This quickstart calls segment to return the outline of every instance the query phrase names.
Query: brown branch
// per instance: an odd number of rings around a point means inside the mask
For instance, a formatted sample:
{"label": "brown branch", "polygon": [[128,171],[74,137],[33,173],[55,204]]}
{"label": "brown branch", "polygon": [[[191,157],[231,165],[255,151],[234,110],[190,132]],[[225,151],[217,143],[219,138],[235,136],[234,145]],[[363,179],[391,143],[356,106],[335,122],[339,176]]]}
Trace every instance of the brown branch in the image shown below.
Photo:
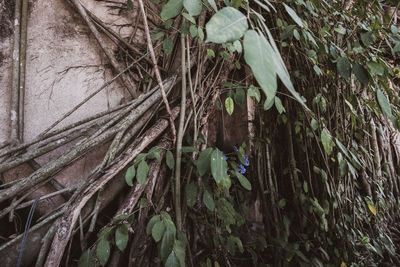
{"label": "brown branch", "polygon": [[[143,134],[141,138],[128,147],[126,151],[116,158],[113,164],[102,173],[89,178],[88,185],[85,189],[78,192],[69,205],[67,210],[61,221],[60,226],[57,230],[48,256],[45,265],[46,267],[57,266],[60,264],[66,246],[69,241],[73,228],[83,207],[94,194],[109,181],[123,169],[140,153],[164,131],[168,127],[168,122],[161,118],[155,125]],[[179,114],[179,106],[173,110],[173,119]]]}

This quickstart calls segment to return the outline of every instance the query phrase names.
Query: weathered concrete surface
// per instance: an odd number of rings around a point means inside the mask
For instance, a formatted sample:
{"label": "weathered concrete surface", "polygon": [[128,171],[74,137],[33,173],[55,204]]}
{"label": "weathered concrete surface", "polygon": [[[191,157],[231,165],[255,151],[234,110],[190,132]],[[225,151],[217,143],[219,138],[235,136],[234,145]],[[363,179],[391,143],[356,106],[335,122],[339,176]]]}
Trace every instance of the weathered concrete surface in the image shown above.
{"label": "weathered concrete surface", "polygon": [[[104,83],[115,75],[108,64],[108,60],[80,16],[66,0],[36,0],[29,2],[28,35],[25,100],[24,140],[28,141],[34,138],[84,99]],[[11,86],[12,50],[13,38],[11,25],[1,24],[0,39],[0,143],[8,140],[10,129],[10,90]],[[122,98],[130,98],[129,94],[121,85],[118,80],[94,97],[56,127],[61,127],[70,123],[105,110],[118,104]],[[82,4],[94,13],[116,31],[124,37],[129,37],[132,31],[131,25],[136,13],[108,7],[106,3],[92,0],[81,0]],[[57,175],[56,179],[62,184],[66,186],[73,184],[87,177],[93,167],[97,165],[106,151],[104,147],[91,152],[88,157],[83,158]],[[14,171],[8,172],[4,175],[7,181],[27,176],[33,170],[27,165],[23,165]],[[65,147],[36,159],[38,163],[42,165],[57,157],[65,151]],[[14,17],[13,10],[1,9],[2,15],[6,12],[12,12],[1,17]],[[43,200],[38,210],[44,211],[50,208]],[[33,195],[38,195],[48,192],[52,189],[48,187],[38,191]],[[0,0],[0,7],[5,4],[14,5],[11,0]],[[58,203],[63,200],[59,197],[54,199]],[[126,1],[120,1],[123,6]],[[110,41],[108,45],[113,46]],[[139,39],[141,34],[139,29]]]}

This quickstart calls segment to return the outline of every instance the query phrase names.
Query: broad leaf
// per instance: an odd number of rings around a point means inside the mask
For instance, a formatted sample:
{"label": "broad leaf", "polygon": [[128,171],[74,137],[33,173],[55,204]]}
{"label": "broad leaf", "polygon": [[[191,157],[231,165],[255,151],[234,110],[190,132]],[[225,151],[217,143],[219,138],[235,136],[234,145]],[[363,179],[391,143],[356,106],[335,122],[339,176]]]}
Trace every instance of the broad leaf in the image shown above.
{"label": "broad leaf", "polygon": [[326,128],[324,128],[321,133],[321,141],[323,145],[325,151],[329,156],[332,152],[334,144],[330,134]]}
{"label": "broad leaf", "polygon": [[202,10],[202,1],[200,0],[183,0],[183,5],[187,11],[188,11],[191,16],[196,16],[200,14]]}
{"label": "broad leaf", "polygon": [[351,71],[351,65],[347,57],[339,57],[337,61],[337,66],[338,72],[343,78],[347,79],[350,77]]}
{"label": "broad leaf", "polygon": [[208,190],[205,190],[203,194],[203,199],[202,199],[204,204],[207,208],[208,209],[213,212],[215,208],[215,203],[213,198],[211,194]]}
{"label": "broad leaf", "polygon": [[367,70],[361,65],[357,63],[355,65],[354,63],[353,70],[355,75],[360,82],[364,85],[368,85],[369,81],[369,75]]}
{"label": "broad leaf", "polygon": [[175,238],[175,234],[171,228],[167,227],[165,231],[161,242],[160,251],[161,260],[164,262],[166,261],[171,252],[172,252]]}
{"label": "broad leaf", "polygon": [[225,101],[225,106],[226,110],[229,115],[232,115],[234,110],[234,103],[232,98],[231,97],[227,97]]}
{"label": "broad leaf", "polygon": [[247,94],[248,96],[253,98],[259,103],[261,99],[261,96],[258,88],[252,85],[251,84],[247,91]]}
{"label": "broad leaf", "polygon": [[109,258],[110,254],[110,248],[109,241],[104,238],[100,238],[100,239],[96,247],[96,255],[101,265],[104,266],[107,262]]}
{"label": "broad leaf", "polygon": [[91,255],[90,250],[90,248],[83,253],[79,259],[78,263],[78,267],[94,267],[95,265],[95,258]]}
{"label": "broad leaf", "polygon": [[148,174],[149,168],[149,167],[146,161],[144,160],[140,162],[137,169],[137,180],[139,184],[144,184],[146,180]]}
{"label": "broad leaf", "polygon": [[157,222],[161,221],[161,217],[160,215],[156,215],[152,217],[148,223],[146,227],[146,231],[147,235],[150,235],[152,233],[152,229]]}
{"label": "broad leaf", "polygon": [[369,209],[372,214],[376,216],[377,212],[375,207],[373,203],[370,201],[369,200],[367,204]]}
{"label": "broad leaf", "polygon": [[361,33],[361,39],[363,43],[366,47],[369,47],[376,39],[376,38],[372,32],[370,30],[369,32]]}
{"label": "broad leaf", "polygon": [[125,176],[126,183],[130,186],[133,186],[133,179],[135,176],[135,168],[133,164],[132,166],[128,168]]}
{"label": "broad leaf", "polygon": [[186,199],[187,205],[191,208],[194,206],[197,200],[198,191],[198,187],[197,184],[193,183],[191,183],[186,186]]}
{"label": "broad leaf", "polygon": [[[181,267],[184,267],[185,265],[185,244],[183,241],[179,240],[175,240],[174,245],[173,251],[175,252],[176,257],[177,257]],[[187,240],[185,236],[184,237],[184,241],[185,239],[187,243]],[[179,233],[178,235],[178,239],[182,239],[180,238],[179,237]]]}
{"label": "broad leaf", "polygon": [[368,62],[367,65],[373,75],[378,75],[382,76],[384,73],[384,67],[380,64],[376,62]]}
{"label": "broad leaf", "polygon": [[157,242],[159,242],[163,236],[164,232],[166,228],[164,223],[163,221],[159,221],[154,224],[154,225],[151,232],[152,234],[153,239]]}
{"label": "broad leaf", "polygon": [[166,38],[163,42],[163,50],[166,55],[171,54],[173,49],[173,42],[170,38]]}
{"label": "broad leaf", "polygon": [[281,114],[286,111],[280,99],[281,98],[275,97],[275,106],[279,114]]}
{"label": "broad leaf", "polygon": [[390,104],[388,100],[385,95],[384,95],[380,89],[378,89],[377,92],[377,99],[382,111],[384,115],[390,119],[391,117],[392,119],[392,114]]}
{"label": "broad leaf", "polygon": [[214,10],[216,12],[218,12],[217,6],[216,5],[215,0],[207,0],[207,1]]}
{"label": "broad leaf", "polygon": [[170,0],[164,5],[163,5],[161,13],[161,19],[164,21],[176,17],[181,11],[183,7],[183,0]]}
{"label": "broad leaf", "polygon": [[211,154],[213,151],[213,149],[212,148],[208,148],[200,152],[199,156],[196,162],[197,169],[199,173],[200,176],[203,176],[209,169],[210,171],[210,162]]}
{"label": "broad leaf", "polygon": [[128,232],[128,228],[127,225],[123,224],[118,227],[115,232],[115,242],[117,247],[122,251],[125,249],[128,243],[129,236]]}
{"label": "broad leaf", "polygon": [[167,166],[171,169],[173,169],[175,165],[174,157],[172,152],[168,150],[166,153],[166,162]]}
{"label": "broad leaf", "polygon": [[168,257],[165,263],[165,267],[180,267],[180,265],[176,256],[175,252],[173,250]]}
{"label": "broad leaf", "polygon": [[264,37],[260,36],[255,30],[250,30],[246,32],[243,43],[244,49],[244,57],[246,62],[251,68],[254,76],[257,81],[261,87],[263,91],[267,97],[267,102],[271,104],[276,94],[277,86],[276,72],[273,64],[270,63],[274,61],[272,54],[274,53],[270,45]]}
{"label": "broad leaf", "polygon": [[284,6],[287,12],[291,17],[300,27],[304,27],[304,25],[301,19],[293,9],[285,4],[284,5]]}
{"label": "broad leaf", "polygon": [[245,189],[250,191],[252,188],[251,184],[247,178],[240,173],[238,172],[236,172],[236,175],[240,183]]}
{"label": "broad leaf", "polygon": [[237,40],[242,37],[248,28],[246,16],[236,9],[232,7],[225,7],[212,16],[206,25],[207,38],[207,42],[222,43],[229,41],[233,41]]}
{"label": "broad leaf", "polygon": [[227,163],[225,159],[224,161],[224,157],[223,153],[220,150],[216,149],[212,152],[211,157],[211,172],[217,184],[221,183],[228,175],[227,174]]}

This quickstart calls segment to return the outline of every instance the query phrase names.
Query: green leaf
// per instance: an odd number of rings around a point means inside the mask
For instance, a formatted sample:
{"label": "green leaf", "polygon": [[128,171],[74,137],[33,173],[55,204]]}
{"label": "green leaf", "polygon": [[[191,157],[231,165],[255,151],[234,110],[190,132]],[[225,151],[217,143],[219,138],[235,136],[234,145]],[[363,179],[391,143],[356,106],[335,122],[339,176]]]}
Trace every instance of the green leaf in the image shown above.
{"label": "green leaf", "polygon": [[127,225],[123,224],[118,227],[115,232],[115,242],[117,247],[122,251],[125,249],[128,243],[129,236],[128,232],[128,228]]}
{"label": "green leaf", "polygon": [[175,164],[175,162],[174,157],[172,152],[168,150],[166,153],[166,163],[168,167],[172,170],[174,168]]}
{"label": "green leaf", "polygon": [[152,147],[147,154],[147,159],[157,159],[157,160],[160,164],[161,160],[161,154],[162,148],[161,148],[157,146],[153,147]]}
{"label": "green leaf", "polygon": [[325,151],[329,156],[332,152],[334,144],[330,134],[326,128],[324,128],[321,133],[321,141],[323,145]]}
{"label": "green leaf", "polygon": [[369,82],[369,75],[367,70],[361,65],[357,63],[355,65],[354,63],[353,69],[354,73],[357,78],[363,85],[367,86]]}
{"label": "green leaf", "polygon": [[282,102],[281,102],[280,98],[276,97],[275,98],[275,106],[279,114],[281,114],[286,111],[284,107],[283,106]]}
{"label": "green leaf", "polygon": [[196,162],[197,169],[199,173],[200,176],[204,176],[205,173],[209,170],[210,170],[210,164],[211,154],[213,151],[213,149],[212,148],[208,148],[200,152],[199,156]]}
{"label": "green leaf", "polygon": [[338,72],[343,78],[347,79],[350,77],[351,71],[351,65],[347,57],[339,57],[337,61],[337,66]]}
{"label": "green leaf", "polygon": [[130,186],[133,186],[133,179],[135,176],[135,168],[133,164],[132,166],[128,168],[125,176],[126,183]]}
{"label": "green leaf", "polygon": [[187,19],[187,20],[193,24],[196,24],[196,22],[194,18],[190,15],[186,13],[182,13],[182,16]]}
{"label": "green leaf", "polygon": [[311,121],[311,126],[314,131],[318,128],[318,122],[313,118]]}
{"label": "green leaf", "polygon": [[242,2],[242,0],[232,0],[232,7],[237,8],[239,8],[241,6]]}
{"label": "green leaf", "polygon": [[243,43],[244,49],[244,57],[246,62],[251,68],[254,76],[260,86],[267,97],[267,102],[272,104],[276,93],[277,87],[277,83],[275,67],[271,64],[274,60],[272,53],[274,53],[270,45],[265,38],[259,35],[256,31],[252,30],[248,30],[245,35]]}
{"label": "green leaf", "polygon": [[248,28],[246,16],[236,9],[232,7],[225,7],[214,14],[211,18],[206,25],[207,38],[207,42],[222,43],[229,41],[233,41],[237,40],[242,37]]}
{"label": "green leaf", "polygon": [[95,267],[95,258],[92,256],[90,252],[90,248],[83,253],[79,259],[78,263],[78,267]]}
{"label": "green leaf", "polygon": [[164,232],[166,228],[166,227],[163,221],[159,221],[157,222],[156,222],[151,231],[153,239],[157,242],[159,242],[163,236]]}
{"label": "green leaf", "polygon": [[[202,43],[204,39],[204,34],[203,30],[199,25],[198,30],[199,43]],[[208,49],[207,52],[208,54]],[[214,56],[215,58],[215,55]]]}
{"label": "green leaf", "polygon": [[151,33],[151,40],[155,41],[161,39],[165,34],[165,32],[161,31],[159,32]]}
{"label": "green leaf", "polygon": [[160,251],[161,260],[164,262],[165,262],[173,249],[175,237],[175,233],[172,228],[167,227],[165,231],[161,242]]}
{"label": "green leaf", "polygon": [[183,0],[183,5],[187,11],[188,11],[191,16],[196,16],[200,14],[202,10],[202,4],[201,0]]}
{"label": "green leaf", "polygon": [[212,152],[211,157],[211,172],[217,184],[221,183],[228,176],[227,173],[227,163],[225,159],[224,161],[224,156],[222,152],[220,150],[216,149]]}
{"label": "green leaf", "polygon": [[233,115],[232,114],[234,110],[234,103],[232,98],[231,97],[227,97],[225,101],[225,106],[226,110],[229,115]]}
{"label": "green leaf", "polygon": [[361,39],[363,43],[366,47],[369,47],[376,39],[376,38],[373,33],[374,32],[368,31],[370,32],[361,33]]}
{"label": "green leaf", "polygon": [[110,254],[110,246],[108,241],[104,238],[100,238],[100,239],[96,247],[96,255],[98,259],[100,264],[103,266],[106,264],[109,258]]}
{"label": "green leaf", "polygon": [[163,50],[166,55],[171,54],[173,49],[173,42],[170,38],[166,38],[163,42]]}
{"label": "green leaf", "polygon": [[238,53],[241,53],[242,51],[242,46],[240,41],[238,40],[237,40],[233,42],[233,45],[235,49]]}
{"label": "green leaf", "polygon": [[247,94],[248,96],[253,98],[259,103],[261,99],[261,96],[258,88],[252,85],[251,84],[247,91]]}
{"label": "green leaf", "polygon": [[301,27],[302,27],[303,29],[304,25],[301,19],[293,9],[285,4],[283,4],[287,12],[296,23],[297,24]]}
{"label": "green leaf", "polygon": [[207,0],[207,1],[214,10],[216,12],[218,12],[217,6],[216,5],[215,0]]}
{"label": "green leaf", "polygon": [[186,202],[188,206],[189,207],[191,208],[196,204],[198,192],[198,188],[197,184],[193,183],[189,183],[186,187]]}
{"label": "green leaf", "polygon": [[199,151],[196,147],[190,146],[184,146],[181,148],[181,152],[184,153],[186,153],[199,152]]}
{"label": "green leaf", "polygon": [[[174,245],[173,251],[175,252],[176,257],[177,257],[181,267],[184,267],[185,265],[185,244],[183,241],[179,240],[175,240]],[[187,243],[187,240],[185,236],[184,235],[184,239],[185,239]],[[180,238],[179,237],[179,233],[178,235],[178,239],[182,239]]]}
{"label": "green leaf", "polygon": [[234,98],[234,102],[238,104],[241,108],[244,108],[245,100],[245,91],[241,88],[237,88],[235,91]]}
{"label": "green leaf", "polygon": [[144,184],[146,182],[147,174],[148,176],[149,167],[145,160],[144,160],[139,163],[137,171],[137,180],[139,184]]}
{"label": "green leaf", "polygon": [[161,13],[161,19],[164,21],[176,17],[181,11],[183,7],[183,0],[170,0],[166,3],[168,4],[163,5]]}
{"label": "green leaf", "polygon": [[205,190],[203,194],[203,198],[202,199],[204,204],[207,208],[208,209],[212,212],[213,212],[215,208],[215,204],[214,200],[212,196],[208,190]]}
{"label": "green leaf", "polygon": [[377,91],[377,99],[381,109],[384,115],[388,118],[392,118],[392,114],[391,110],[390,103],[387,98],[382,92],[379,88]]}
{"label": "green leaf", "polygon": [[211,49],[207,49],[207,55],[211,57],[215,57],[215,52]]}
{"label": "green leaf", "polygon": [[371,71],[373,75],[377,75],[382,76],[384,73],[384,67],[380,64],[376,62],[368,62],[367,65],[368,67]]}
{"label": "green leaf", "polygon": [[161,217],[160,215],[156,215],[152,217],[148,223],[146,227],[146,231],[147,235],[150,235],[152,233],[152,229],[157,222],[161,221]]}
{"label": "green leaf", "polygon": [[250,191],[252,188],[251,184],[247,178],[245,176],[238,172],[235,173],[235,174],[243,188],[245,188],[245,189]]}
{"label": "green leaf", "polygon": [[165,263],[165,267],[180,267],[180,265],[176,256],[175,252],[173,250],[168,257]]}
{"label": "green leaf", "polygon": [[198,27],[194,25],[191,25],[189,29],[189,31],[192,37],[196,37],[198,34]]}

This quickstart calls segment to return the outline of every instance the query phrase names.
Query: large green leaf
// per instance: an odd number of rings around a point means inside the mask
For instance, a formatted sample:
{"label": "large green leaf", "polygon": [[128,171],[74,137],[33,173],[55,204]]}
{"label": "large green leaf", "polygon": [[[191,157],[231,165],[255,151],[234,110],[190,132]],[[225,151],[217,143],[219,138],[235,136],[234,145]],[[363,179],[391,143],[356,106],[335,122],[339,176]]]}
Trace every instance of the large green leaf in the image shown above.
{"label": "large green leaf", "polygon": [[152,232],[152,229],[157,222],[161,221],[161,217],[160,215],[156,215],[152,217],[148,223],[146,227],[146,232],[149,236]]}
{"label": "large green leaf", "polygon": [[211,194],[208,190],[205,190],[203,194],[203,202],[207,208],[208,209],[211,211],[214,211],[215,207],[215,203],[213,198]]}
{"label": "large green leaf", "polygon": [[347,79],[350,77],[351,71],[351,66],[350,61],[346,58],[348,57],[339,57],[337,61],[337,66],[338,72],[343,78]]}
{"label": "large green leaf", "polygon": [[210,171],[210,162],[211,154],[213,151],[213,149],[212,148],[208,148],[200,152],[199,156],[196,162],[197,169],[199,173],[200,176],[203,176],[209,169]]}
{"label": "large green leaf", "polygon": [[221,183],[222,181],[226,179],[227,173],[227,163],[225,159],[224,161],[224,156],[222,152],[220,150],[216,149],[212,152],[211,157],[211,172],[217,184]]}
{"label": "large green leaf", "polygon": [[232,98],[231,97],[227,97],[225,101],[225,106],[226,110],[229,115],[232,115],[234,110],[234,103]]}
{"label": "large green leaf", "polygon": [[133,179],[135,176],[135,168],[133,164],[132,166],[128,168],[125,176],[126,183],[130,186],[133,186]]}
{"label": "large green leaf", "polygon": [[166,153],[166,162],[167,166],[171,169],[173,169],[175,165],[175,162],[174,157],[172,152],[168,150]]}
{"label": "large green leaf", "polygon": [[245,189],[250,191],[252,188],[251,184],[247,178],[240,173],[238,172],[236,172],[236,175],[240,183]]}
{"label": "large green leaf", "polygon": [[104,238],[100,238],[100,239],[96,247],[96,255],[101,265],[104,266],[107,262],[109,258],[110,254],[110,248],[109,241]]}
{"label": "large green leaf", "polygon": [[140,162],[137,169],[137,180],[139,184],[144,184],[146,180],[148,174],[149,168],[149,167],[145,160],[144,160]]}
{"label": "large green leaf", "polygon": [[166,228],[164,223],[163,221],[159,221],[154,224],[154,225],[151,232],[152,234],[153,239],[157,242],[159,242],[163,236],[164,232]]}
{"label": "large green leaf", "polygon": [[321,133],[321,141],[323,145],[325,151],[329,156],[332,152],[332,151],[334,144],[330,134],[326,128],[324,128]]}
{"label": "large green leaf", "polygon": [[163,262],[165,262],[173,249],[174,242],[175,238],[175,233],[171,228],[167,227],[165,231],[161,242],[160,251],[160,255]]}
{"label": "large green leaf", "polygon": [[370,32],[361,33],[361,39],[363,43],[366,47],[369,47],[376,39],[375,34],[374,36],[373,32],[369,31]]}
{"label": "large green leaf", "polygon": [[300,27],[304,27],[304,25],[301,19],[293,9],[285,4],[284,5],[285,9],[287,12],[292,18]]}
{"label": "large green leaf", "polygon": [[206,25],[207,38],[207,42],[222,43],[229,41],[233,41],[237,40],[242,37],[248,28],[246,16],[236,9],[232,7],[225,7],[212,16]]}
{"label": "large green leaf", "polygon": [[196,16],[200,14],[202,10],[202,1],[200,0],[183,0],[183,5],[187,11],[188,11],[191,16]]}
{"label": "large green leaf", "polygon": [[127,225],[123,224],[118,227],[115,232],[115,242],[117,247],[122,251],[125,249],[128,243],[129,236],[128,232],[128,228]]}
{"label": "large green leaf", "polygon": [[198,187],[197,184],[193,183],[189,183],[186,187],[186,201],[188,206],[192,208],[195,204],[197,200],[198,191]]}
{"label": "large green leaf", "polygon": [[164,5],[163,5],[161,13],[161,19],[165,21],[172,18],[176,17],[181,11],[183,7],[183,0],[170,0]]}
{"label": "large green leaf", "polygon": [[93,256],[91,255],[90,250],[90,248],[83,253],[79,259],[78,263],[78,267],[94,267],[95,265],[95,260]]}
{"label": "large green leaf", "polygon": [[392,118],[392,114],[390,104],[388,100],[385,95],[384,95],[380,89],[378,89],[377,92],[377,99],[382,111],[386,117],[391,118]]}
{"label": "large green leaf", "polygon": [[180,267],[179,261],[178,260],[174,251],[172,251],[168,257],[165,264],[165,267]]}
{"label": "large green leaf", "polygon": [[255,30],[250,30],[246,32],[243,43],[244,49],[244,57],[247,64],[251,67],[253,74],[263,91],[267,97],[267,103],[273,103],[277,88],[276,70],[275,70],[273,62],[274,62],[273,52],[272,48],[265,38],[261,37]]}
{"label": "large green leaf", "polygon": [[367,65],[373,75],[378,75],[382,76],[384,73],[384,68],[380,63],[374,62],[368,62]]}
{"label": "large green leaf", "polygon": [[[174,245],[173,251],[175,252],[176,257],[177,257],[181,267],[184,267],[185,265],[185,244],[183,241],[179,240],[175,240]],[[179,234],[178,237],[179,239]],[[186,240],[186,237],[185,238]]]}
{"label": "large green leaf", "polygon": [[357,63],[355,65],[354,63],[353,70],[355,75],[360,82],[364,85],[368,85],[369,81],[369,75],[367,70],[361,65]]}

